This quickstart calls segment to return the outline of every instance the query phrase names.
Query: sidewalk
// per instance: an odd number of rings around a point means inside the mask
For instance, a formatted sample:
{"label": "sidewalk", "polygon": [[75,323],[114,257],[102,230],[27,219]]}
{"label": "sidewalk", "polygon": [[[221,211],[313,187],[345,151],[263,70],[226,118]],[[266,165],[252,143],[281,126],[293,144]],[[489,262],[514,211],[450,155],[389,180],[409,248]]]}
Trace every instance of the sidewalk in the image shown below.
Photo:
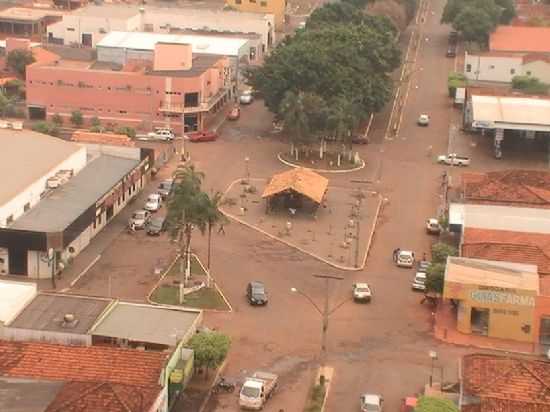
{"label": "sidewalk", "polygon": [[497,350],[509,352],[522,353],[533,353],[535,349],[533,344],[529,343],[470,334],[464,334],[457,331],[456,326],[456,315],[449,303],[441,302],[438,307],[435,314],[434,337],[444,342],[483,349]]}

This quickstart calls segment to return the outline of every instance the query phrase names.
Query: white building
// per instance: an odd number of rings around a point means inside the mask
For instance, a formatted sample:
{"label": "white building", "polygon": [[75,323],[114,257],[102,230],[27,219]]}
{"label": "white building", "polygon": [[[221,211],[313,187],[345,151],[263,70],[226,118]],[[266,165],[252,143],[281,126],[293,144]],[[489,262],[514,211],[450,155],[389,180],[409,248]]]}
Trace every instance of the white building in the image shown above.
{"label": "white building", "polygon": [[37,289],[36,284],[32,283],[10,281],[4,280],[0,280],[0,337],[3,337],[3,326],[12,321],[27,304],[33,300],[37,294]]}
{"label": "white building", "polygon": [[120,5],[105,5],[101,6],[89,5],[64,16],[62,21],[48,26],[48,39],[49,43],[95,47],[110,31],[120,31],[127,32],[136,31],[162,33],[182,32],[192,30],[221,35],[230,33],[232,36],[240,34],[246,35],[255,34],[260,36],[257,44],[250,43],[251,50],[246,53],[253,56],[263,54],[275,43],[274,18],[272,14],[243,13],[234,11],[199,9],[184,7],[169,7],[161,8]]}
{"label": "white building", "polygon": [[0,228],[0,273],[25,276],[35,279],[50,277],[64,267],[89,244],[92,238],[141,190],[147,179],[151,159],[147,155],[142,159],[141,149],[103,146],[99,152],[85,146],[25,130],[17,131],[0,129],[0,141],[2,145],[0,152],[0,174],[5,177],[0,186],[0,215],[2,224]]}
{"label": "white building", "polygon": [[548,56],[539,54],[527,54],[503,52],[489,52],[470,54],[466,52],[464,63],[464,74],[468,80],[504,83],[511,83],[514,76],[530,76],[538,79],[546,83],[550,83],[550,59]]}

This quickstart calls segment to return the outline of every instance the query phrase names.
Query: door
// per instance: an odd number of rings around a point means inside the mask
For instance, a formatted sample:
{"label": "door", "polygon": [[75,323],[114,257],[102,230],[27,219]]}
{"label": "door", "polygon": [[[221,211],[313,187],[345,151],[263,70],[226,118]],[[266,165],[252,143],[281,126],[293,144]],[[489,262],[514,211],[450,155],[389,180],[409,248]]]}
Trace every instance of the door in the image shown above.
{"label": "door", "polygon": [[82,45],[88,47],[92,47],[92,34],[86,33],[82,33],[82,37],[81,41]]}
{"label": "door", "polygon": [[471,328],[472,332],[478,334],[486,336],[488,334],[489,314],[489,309],[472,307],[471,314]]}
{"label": "door", "polygon": [[13,275],[20,275],[27,276],[27,250],[23,248],[19,248],[11,247],[9,250],[9,273]]}

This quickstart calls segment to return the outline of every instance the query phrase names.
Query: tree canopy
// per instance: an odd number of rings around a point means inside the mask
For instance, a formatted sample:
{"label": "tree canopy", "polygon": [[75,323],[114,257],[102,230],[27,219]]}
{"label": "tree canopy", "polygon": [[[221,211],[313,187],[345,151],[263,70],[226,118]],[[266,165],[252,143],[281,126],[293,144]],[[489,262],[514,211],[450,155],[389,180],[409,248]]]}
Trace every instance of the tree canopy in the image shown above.
{"label": "tree canopy", "polygon": [[512,80],[512,88],[518,90],[522,91],[529,94],[547,94],[550,88],[550,85],[543,82],[539,79],[535,77],[525,76],[514,76]]}
{"label": "tree canopy", "polygon": [[443,293],[444,285],[444,280],[445,264],[441,263],[431,263],[428,267],[426,271],[426,280],[425,284],[427,292],[435,292],[441,294]]}
{"label": "tree canopy", "polygon": [[25,78],[27,64],[28,65],[35,61],[33,54],[30,50],[16,49],[9,52],[6,59],[6,64],[8,68],[9,68],[23,79]]}
{"label": "tree canopy", "polygon": [[194,351],[194,360],[196,367],[209,369],[218,367],[226,357],[230,347],[230,338],[223,334],[211,331],[206,331],[195,334],[187,343],[187,347]]}
{"label": "tree canopy", "polygon": [[439,263],[446,264],[447,258],[449,256],[457,256],[458,252],[455,247],[448,244],[441,242],[437,242],[432,247],[432,263]]}
{"label": "tree canopy", "polygon": [[415,408],[415,412],[459,412],[459,410],[453,402],[449,400],[432,397],[426,396],[421,396]]}

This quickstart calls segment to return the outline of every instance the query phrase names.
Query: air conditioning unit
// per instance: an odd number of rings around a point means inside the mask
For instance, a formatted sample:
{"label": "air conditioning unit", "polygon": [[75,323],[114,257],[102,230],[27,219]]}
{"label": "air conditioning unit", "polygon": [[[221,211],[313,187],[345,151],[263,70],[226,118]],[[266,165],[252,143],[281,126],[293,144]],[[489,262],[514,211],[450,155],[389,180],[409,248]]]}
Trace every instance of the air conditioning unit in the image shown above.
{"label": "air conditioning unit", "polygon": [[48,189],[53,189],[58,188],[61,184],[62,183],[60,178],[56,176],[55,177],[51,177],[46,181],[46,185]]}

